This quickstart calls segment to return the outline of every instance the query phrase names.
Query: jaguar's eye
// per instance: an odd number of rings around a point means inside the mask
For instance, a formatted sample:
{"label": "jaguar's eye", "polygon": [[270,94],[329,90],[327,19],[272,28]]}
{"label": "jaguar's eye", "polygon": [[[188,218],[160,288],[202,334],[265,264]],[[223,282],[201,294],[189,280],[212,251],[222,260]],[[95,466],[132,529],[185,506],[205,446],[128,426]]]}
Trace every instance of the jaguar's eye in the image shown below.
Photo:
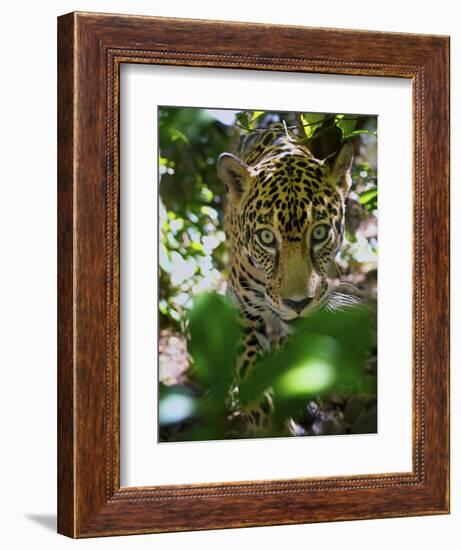
{"label": "jaguar's eye", "polygon": [[312,234],[312,239],[316,242],[318,243],[324,240],[325,240],[329,233],[329,226],[325,224],[321,224],[323,225],[318,225],[313,229]]}
{"label": "jaguar's eye", "polygon": [[274,246],[275,242],[275,236],[271,231],[267,229],[262,229],[258,234],[260,241],[266,246]]}

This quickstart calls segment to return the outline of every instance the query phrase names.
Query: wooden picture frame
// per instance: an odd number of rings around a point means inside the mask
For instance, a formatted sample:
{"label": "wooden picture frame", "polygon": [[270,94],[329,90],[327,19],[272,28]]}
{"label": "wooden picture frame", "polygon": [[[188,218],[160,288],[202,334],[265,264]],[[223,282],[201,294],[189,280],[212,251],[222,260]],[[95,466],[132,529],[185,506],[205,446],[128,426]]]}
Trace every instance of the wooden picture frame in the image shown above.
{"label": "wooden picture frame", "polygon": [[[72,13],[58,19],[58,150],[59,310],[58,321],[58,532],[71,537],[91,537],[112,535],[437,514],[449,512],[449,37],[128,16]],[[413,146],[414,185],[413,370],[413,470],[393,474],[148,487],[120,487],[119,270],[119,71],[122,63],[134,63],[355,75],[404,77],[412,80],[414,113]]]}

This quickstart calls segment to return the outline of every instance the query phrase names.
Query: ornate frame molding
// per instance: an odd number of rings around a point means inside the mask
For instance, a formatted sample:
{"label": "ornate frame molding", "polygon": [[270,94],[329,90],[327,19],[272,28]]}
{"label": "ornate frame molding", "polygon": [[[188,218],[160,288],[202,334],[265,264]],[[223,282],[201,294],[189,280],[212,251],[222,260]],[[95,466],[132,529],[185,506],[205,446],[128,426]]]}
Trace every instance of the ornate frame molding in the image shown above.
{"label": "ornate frame molding", "polygon": [[[78,13],[59,17],[59,117],[58,209],[59,229],[59,361],[58,369],[59,413],[59,491],[58,532],[76,537],[366,518],[447,513],[449,497],[449,310],[448,306],[449,280],[449,42],[447,37],[374,33],[369,32]],[[121,63],[136,63],[400,77],[413,79],[414,127],[413,426],[413,471],[379,475],[150,487],[120,487],[119,396],[119,80]]]}

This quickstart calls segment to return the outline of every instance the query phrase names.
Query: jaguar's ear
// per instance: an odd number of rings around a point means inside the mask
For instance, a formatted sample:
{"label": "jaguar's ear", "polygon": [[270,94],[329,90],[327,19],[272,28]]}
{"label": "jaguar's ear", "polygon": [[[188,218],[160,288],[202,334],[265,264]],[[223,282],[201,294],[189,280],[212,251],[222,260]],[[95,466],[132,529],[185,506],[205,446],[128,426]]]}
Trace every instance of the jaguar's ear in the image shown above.
{"label": "jaguar's ear", "polygon": [[220,178],[224,183],[228,192],[232,198],[239,199],[242,195],[247,187],[250,177],[249,168],[245,163],[235,156],[229,153],[224,153],[219,156],[217,166],[218,174]]}
{"label": "jaguar's ear", "polygon": [[350,141],[346,141],[343,146],[339,150],[339,152],[326,159],[331,168],[331,176],[332,180],[345,194],[349,191],[351,184],[351,170],[353,158],[353,149]]}

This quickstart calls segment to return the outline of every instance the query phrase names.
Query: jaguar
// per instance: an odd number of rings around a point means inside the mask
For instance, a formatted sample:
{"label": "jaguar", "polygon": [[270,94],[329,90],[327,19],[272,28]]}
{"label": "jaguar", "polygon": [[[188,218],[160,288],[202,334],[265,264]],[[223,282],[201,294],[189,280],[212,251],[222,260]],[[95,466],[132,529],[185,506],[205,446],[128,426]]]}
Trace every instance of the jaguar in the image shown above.
{"label": "jaguar", "polygon": [[[343,243],[345,228],[345,203],[351,184],[351,169],[353,158],[353,150],[350,142],[346,141],[337,152],[323,159],[315,158],[302,138],[284,124],[276,123],[258,131],[248,132],[240,141],[235,151],[221,153],[217,163],[218,175],[226,187],[227,195],[224,223],[224,228],[229,249],[229,272],[228,291],[238,308],[243,330],[241,351],[236,364],[232,391],[237,403],[239,385],[248,377],[260,356],[284,343],[290,331],[290,324],[295,318],[307,316],[328,303],[330,292],[327,271]],[[261,401],[243,411],[247,434],[269,429],[274,405],[269,390]]]}

